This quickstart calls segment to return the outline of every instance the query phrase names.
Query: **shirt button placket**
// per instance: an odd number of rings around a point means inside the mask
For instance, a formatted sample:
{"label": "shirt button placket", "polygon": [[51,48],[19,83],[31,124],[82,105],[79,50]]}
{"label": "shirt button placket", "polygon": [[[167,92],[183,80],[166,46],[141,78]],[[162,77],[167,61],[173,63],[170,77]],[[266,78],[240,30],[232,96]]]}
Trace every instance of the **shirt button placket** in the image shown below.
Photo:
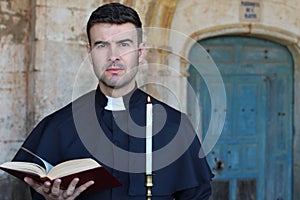
{"label": "shirt button placket", "polygon": [[114,119],[112,121],[112,140],[114,141],[112,141],[114,145],[113,148],[113,165],[114,169],[113,170],[113,175],[118,178],[119,174],[117,170],[114,170],[117,166],[116,166],[118,162],[117,148],[119,148],[120,142],[118,136],[117,130],[117,126],[115,122],[115,119],[118,117],[116,113],[113,114]]}

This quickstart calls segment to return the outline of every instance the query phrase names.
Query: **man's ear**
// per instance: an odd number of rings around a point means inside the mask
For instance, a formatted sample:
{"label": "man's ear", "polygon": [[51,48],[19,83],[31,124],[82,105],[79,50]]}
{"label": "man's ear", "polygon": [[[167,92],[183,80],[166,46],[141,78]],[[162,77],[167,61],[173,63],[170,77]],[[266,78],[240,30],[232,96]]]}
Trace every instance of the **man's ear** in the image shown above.
{"label": "man's ear", "polygon": [[88,52],[90,54],[92,50],[92,48],[90,44],[91,43],[86,43],[87,54]]}
{"label": "man's ear", "polygon": [[139,57],[139,63],[140,63],[144,60],[146,52],[146,44],[143,42],[139,44],[139,51],[138,49]]}

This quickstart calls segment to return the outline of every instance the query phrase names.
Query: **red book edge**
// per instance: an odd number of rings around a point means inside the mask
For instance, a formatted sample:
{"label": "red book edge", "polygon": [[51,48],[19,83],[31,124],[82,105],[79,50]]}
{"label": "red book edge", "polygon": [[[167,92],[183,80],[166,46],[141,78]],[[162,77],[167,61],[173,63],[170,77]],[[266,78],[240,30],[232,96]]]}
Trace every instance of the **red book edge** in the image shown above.
{"label": "red book edge", "polygon": [[[73,174],[58,178],[62,180],[61,185],[61,189],[66,190],[70,182],[75,178],[79,178],[79,181],[76,187],[78,187],[89,181],[93,180],[94,184],[88,187],[83,193],[91,193],[104,190],[110,189],[115,187],[122,186],[122,183],[118,180],[109,172],[103,167],[98,167],[91,169]],[[32,173],[24,172],[16,170],[4,168],[0,167],[2,170],[24,181],[24,177],[28,177],[40,183],[45,183],[43,182],[48,181],[52,182],[55,180],[51,180],[47,177],[42,177],[36,174]]]}

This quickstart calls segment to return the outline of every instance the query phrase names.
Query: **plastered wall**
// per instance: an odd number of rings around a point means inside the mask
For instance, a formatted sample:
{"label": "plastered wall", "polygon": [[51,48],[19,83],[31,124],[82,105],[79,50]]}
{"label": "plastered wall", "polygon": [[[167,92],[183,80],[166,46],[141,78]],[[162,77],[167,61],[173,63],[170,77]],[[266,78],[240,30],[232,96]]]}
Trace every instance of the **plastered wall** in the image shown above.
{"label": "plastered wall", "polygon": [[[99,1],[63,0],[0,0],[0,131],[0,163],[10,160],[35,124],[46,115],[68,103],[77,95],[76,91],[87,90],[94,88],[95,80],[88,80],[84,78],[91,75],[84,69],[90,70],[85,47],[86,43],[85,25],[91,11],[108,0]],[[246,34],[271,39],[288,46],[294,56],[295,66],[295,93],[294,122],[300,121],[300,109],[298,105],[300,86],[299,65],[300,11],[300,0],[265,0],[261,1],[259,21],[243,21],[240,16],[241,0],[164,0],[160,1],[152,0],[124,0],[119,2],[135,7],[140,14],[145,26],[149,27],[154,26],[175,30],[195,40],[225,34]],[[165,73],[164,68],[158,70],[160,79],[174,86],[173,91],[180,96],[185,96],[186,65],[178,58],[170,58],[170,62],[180,73]],[[22,199],[18,194],[24,194],[24,185],[0,171],[0,199]],[[295,188],[300,184],[300,128],[297,122],[295,126],[294,147],[294,199],[300,199],[300,191]],[[171,41],[173,48],[181,50],[183,54],[187,55],[191,43],[186,40],[178,41],[167,34],[162,37],[158,37],[151,40],[150,45],[155,49],[165,45],[165,41]],[[162,60],[163,55],[155,50],[147,57],[154,62]],[[147,88],[158,95],[163,95],[160,90]],[[164,98],[172,102],[173,98],[165,95]],[[145,73],[144,78],[154,78]],[[18,188],[19,192],[15,193],[13,188]]]}

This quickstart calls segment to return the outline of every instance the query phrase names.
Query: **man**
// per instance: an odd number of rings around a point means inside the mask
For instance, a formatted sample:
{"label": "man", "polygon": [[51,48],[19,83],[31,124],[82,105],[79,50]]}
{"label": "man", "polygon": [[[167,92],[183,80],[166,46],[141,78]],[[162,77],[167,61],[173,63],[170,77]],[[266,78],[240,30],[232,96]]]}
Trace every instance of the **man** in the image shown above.
{"label": "man", "polygon": [[[145,132],[146,100],[149,95],[143,92],[136,87],[135,77],[137,73],[139,64],[142,60],[145,52],[145,48],[142,42],[142,24],[137,13],[133,9],[117,3],[112,3],[100,7],[93,12],[87,24],[87,33],[89,42],[87,50],[99,83],[97,89],[87,94],[56,112],[48,116],[41,121],[22,145],[53,165],[72,159],[88,157],[94,158],[111,172],[124,185],[111,189],[88,194],[83,193],[87,188],[93,184],[93,179],[77,188],[78,178],[74,179],[66,190],[60,189],[61,180],[57,179],[52,184],[47,181],[42,185],[27,177],[23,180],[32,187],[32,198],[49,200],[56,199],[65,199],[104,200],[117,199],[144,200],[146,192],[145,185],[144,157],[138,156],[145,153]],[[175,199],[184,200],[191,199],[200,200],[208,199],[211,193],[210,181],[213,176],[205,159],[199,157],[200,143],[186,116],[178,111],[151,97],[151,102],[153,106],[153,161],[154,187],[152,188],[153,200],[162,200]],[[27,152],[20,149],[14,160],[38,162],[30,157]]]}

